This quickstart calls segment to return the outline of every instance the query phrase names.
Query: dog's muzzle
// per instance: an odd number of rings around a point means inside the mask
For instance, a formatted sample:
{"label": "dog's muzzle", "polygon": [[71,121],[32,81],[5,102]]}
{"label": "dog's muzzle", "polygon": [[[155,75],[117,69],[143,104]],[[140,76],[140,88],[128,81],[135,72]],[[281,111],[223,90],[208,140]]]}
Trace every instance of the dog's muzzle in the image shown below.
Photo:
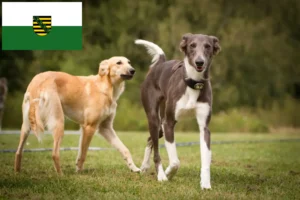
{"label": "dog's muzzle", "polygon": [[195,68],[197,72],[202,72],[203,71],[205,67],[204,66],[204,61],[202,60],[196,60],[195,63],[196,67]]}
{"label": "dog's muzzle", "polygon": [[129,69],[129,73],[127,74],[121,74],[121,78],[125,80],[129,80],[132,79],[132,78],[135,73],[135,69],[134,68],[130,68],[132,69]]}

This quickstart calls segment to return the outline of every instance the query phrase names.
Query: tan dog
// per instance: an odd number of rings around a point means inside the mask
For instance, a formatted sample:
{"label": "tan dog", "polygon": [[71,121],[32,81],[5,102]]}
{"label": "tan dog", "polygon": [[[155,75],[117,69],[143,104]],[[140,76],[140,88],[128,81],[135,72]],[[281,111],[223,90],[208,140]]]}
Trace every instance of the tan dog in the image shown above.
{"label": "tan dog", "polygon": [[100,134],[114,147],[119,150],[130,169],[135,172],[139,172],[141,170],[135,166],[129,151],[116,134],[113,128],[113,122],[115,115],[117,106],[116,102],[124,90],[125,85],[124,80],[131,79],[135,71],[126,57],[113,57],[100,63],[98,75],[86,76],[73,76],[69,74],[61,72],[45,72],[35,76],[29,85],[25,94],[22,107],[23,119],[20,140],[15,159],[15,171],[20,171],[21,165],[22,149],[31,129],[38,138],[46,126],[53,134],[54,141],[52,155],[56,171],[61,174],[59,154],[60,146],[64,132],[64,115],[81,125],[82,129],[82,133],[80,139],[79,150],[76,165],[77,171],[82,171],[88,148],[95,131],[99,129]]}

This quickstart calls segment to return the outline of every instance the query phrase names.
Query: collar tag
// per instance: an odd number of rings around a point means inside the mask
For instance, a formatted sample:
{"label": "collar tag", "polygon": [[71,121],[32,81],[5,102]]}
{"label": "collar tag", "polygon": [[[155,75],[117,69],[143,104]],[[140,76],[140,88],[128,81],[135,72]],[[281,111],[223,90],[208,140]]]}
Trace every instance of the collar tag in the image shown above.
{"label": "collar tag", "polygon": [[203,89],[204,85],[204,80],[199,81],[195,81],[195,80],[188,78],[186,78],[184,79],[187,86],[195,90],[199,90]]}
{"label": "collar tag", "polygon": [[197,90],[201,90],[203,88],[204,84],[202,83],[197,83],[194,85],[194,89]]}

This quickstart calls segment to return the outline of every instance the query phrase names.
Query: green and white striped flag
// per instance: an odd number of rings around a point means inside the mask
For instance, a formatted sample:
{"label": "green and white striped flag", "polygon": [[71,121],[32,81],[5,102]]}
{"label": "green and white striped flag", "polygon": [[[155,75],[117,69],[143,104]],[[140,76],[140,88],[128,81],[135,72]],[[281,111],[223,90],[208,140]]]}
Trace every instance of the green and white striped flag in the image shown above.
{"label": "green and white striped flag", "polygon": [[2,50],[82,50],[82,2],[2,2]]}

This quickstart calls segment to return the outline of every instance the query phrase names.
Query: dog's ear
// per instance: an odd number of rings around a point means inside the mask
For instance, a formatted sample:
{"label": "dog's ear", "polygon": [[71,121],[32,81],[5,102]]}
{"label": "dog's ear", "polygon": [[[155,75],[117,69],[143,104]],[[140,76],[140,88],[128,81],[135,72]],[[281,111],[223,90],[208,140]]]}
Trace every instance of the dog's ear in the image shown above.
{"label": "dog's ear", "polygon": [[219,43],[219,39],[218,38],[214,36],[210,36],[210,37],[213,41],[213,55],[217,55],[221,50],[221,47]]}
{"label": "dog's ear", "polygon": [[191,33],[187,33],[182,36],[182,41],[180,43],[180,51],[184,52],[185,54],[187,49],[187,44],[188,38],[192,36],[192,34]]}
{"label": "dog's ear", "polygon": [[101,77],[102,76],[108,75],[109,71],[109,61],[107,60],[103,60],[99,65],[99,69],[98,73]]}

